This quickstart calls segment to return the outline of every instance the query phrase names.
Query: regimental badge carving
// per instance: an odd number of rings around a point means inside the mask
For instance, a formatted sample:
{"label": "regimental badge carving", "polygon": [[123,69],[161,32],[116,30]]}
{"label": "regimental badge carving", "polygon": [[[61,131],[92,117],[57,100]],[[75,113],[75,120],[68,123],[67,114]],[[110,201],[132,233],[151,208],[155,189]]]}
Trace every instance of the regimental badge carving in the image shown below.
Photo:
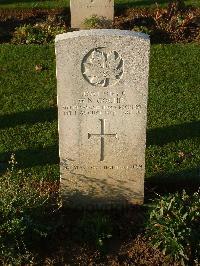
{"label": "regimental badge carving", "polygon": [[122,78],[123,74],[123,68],[124,64],[123,60],[119,54],[115,51],[108,51],[104,48],[95,48],[90,51],[84,58],[82,64],[82,72],[83,76],[91,85],[95,86],[99,86],[106,87],[114,85]]}

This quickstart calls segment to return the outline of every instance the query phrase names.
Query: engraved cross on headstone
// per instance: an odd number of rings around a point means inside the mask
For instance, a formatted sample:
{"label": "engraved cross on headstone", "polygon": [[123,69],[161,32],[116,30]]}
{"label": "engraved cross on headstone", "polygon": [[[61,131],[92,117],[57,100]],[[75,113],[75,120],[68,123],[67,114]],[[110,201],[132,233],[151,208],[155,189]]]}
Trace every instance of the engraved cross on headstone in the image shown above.
{"label": "engraved cross on headstone", "polygon": [[101,123],[101,133],[99,134],[92,134],[88,133],[88,139],[89,139],[93,136],[99,136],[101,140],[101,148],[100,161],[103,161],[104,159],[105,142],[104,140],[106,139],[104,138],[108,136],[117,138],[117,134],[105,134],[105,121],[107,120],[103,119],[99,119]]}

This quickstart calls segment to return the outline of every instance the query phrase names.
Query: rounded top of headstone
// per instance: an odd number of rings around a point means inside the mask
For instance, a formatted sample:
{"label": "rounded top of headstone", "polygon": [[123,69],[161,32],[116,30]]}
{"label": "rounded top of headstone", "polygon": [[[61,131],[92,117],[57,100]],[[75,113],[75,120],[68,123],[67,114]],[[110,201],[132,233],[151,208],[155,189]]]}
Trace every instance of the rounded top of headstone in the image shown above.
{"label": "rounded top of headstone", "polygon": [[83,30],[70,32],[57,35],[55,40],[56,42],[71,38],[81,37],[88,36],[120,36],[135,37],[141,39],[143,39],[149,41],[149,35],[148,35],[144,33],[132,31],[125,30],[111,29],[94,29],[90,30]]}

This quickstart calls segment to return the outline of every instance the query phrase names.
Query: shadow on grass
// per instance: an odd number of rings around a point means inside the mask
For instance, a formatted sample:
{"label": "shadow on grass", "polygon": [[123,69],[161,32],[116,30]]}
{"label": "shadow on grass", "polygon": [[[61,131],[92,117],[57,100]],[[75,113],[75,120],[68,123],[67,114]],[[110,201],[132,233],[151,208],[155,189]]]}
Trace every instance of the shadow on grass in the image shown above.
{"label": "shadow on grass", "polygon": [[2,153],[0,153],[0,171],[4,171],[6,170],[8,166],[8,162],[10,159],[12,153],[16,154],[15,155],[16,160],[20,169],[29,168],[37,166],[51,165],[60,163],[59,162],[59,160],[58,145],[53,145],[45,148],[27,149],[26,150],[10,151]]}
{"label": "shadow on grass", "polygon": [[[174,125],[167,127],[151,129],[147,129],[147,146],[154,145],[162,146],[170,142],[173,142],[177,140],[192,139],[190,138],[200,137],[200,121],[192,121],[194,122],[189,122],[178,125]],[[55,106],[54,108],[42,109],[16,113],[0,116],[0,129],[8,128],[13,127],[24,124],[32,124],[40,122],[49,122],[57,120],[57,109]]]}
{"label": "shadow on grass", "polygon": [[171,173],[160,173],[149,178],[145,180],[145,199],[147,202],[149,198],[151,199],[157,195],[155,194],[159,194],[161,195],[170,193],[174,193],[180,191],[184,189],[189,193],[197,191],[200,185],[200,165],[199,168],[192,168],[184,170]]}
{"label": "shadow on grass", "polygon": [[179,140],[190,139],[198,137],[200,137],[200,121],[192,121],[194,122],[189,122],[178,125],[171,126],[162,128],[149,129],[147,132],[147,146],[154,145],[162,146],[170,142],[173,142]]}
{"label": "shadow on grass", "polygon": [[32,124],[40,122],[48,122],[55,121],[57,118],[57,108],[50,108],[46,109],[32,110],[30,111],[22,112],[11,114],[0,116],[0,129],[1,129],[18,126],[24,124]]}
{"label": "shadow on grass", "polygon": [[[12,153],[14,153],[17,161],[20,168],[27,168],[37,166],[41,166],[49,164],[50,165],[59,163],[58,146],[57,142],[56,144],[51,146],[45,147],[41,147],[30,149],[13,151],[9,151],[0,153],[0,171],[5,171],[8,166],[8,162]],[[21,112],[2,116],[0,118],[0,129],[4,129],[12,127],[16,127],[23,124],[30,125],[40,122],[51,122],[57,120],[57,108],[49,108],[47,109],[33,110],[25,112]]]}
{"label": "shadow on grass", "polygon": [[[176,191],[184,189],[182,188],[195,190],[200,182],[200,169],[196,168],[173,173],[160,173],[147,179],[145,184],[148,196],[154,192],[161,193],[173,192]],[[58,146],[57,139],[55,145],[44,147],[39,147],[31,149],[4,152],[0,154],[0,171],[7,168],[7,163],[12,153],[14,152],[20,169],[40,166],[58,164],[59,160]],[[147,135],[147,146],[152,145],[157,145],[162,146],[170,142],[173,142],[179,140],[189,139],[199,137],[200,127],[200,121],[195,121],[163,128],[157,128],[148,130]],[[18,126],[24,124],[33,124],[38,122],[53,121],[57,120],[57,108],[49,108],[45,109],[36,110],[1,116],[0,119],[0,129]]]}

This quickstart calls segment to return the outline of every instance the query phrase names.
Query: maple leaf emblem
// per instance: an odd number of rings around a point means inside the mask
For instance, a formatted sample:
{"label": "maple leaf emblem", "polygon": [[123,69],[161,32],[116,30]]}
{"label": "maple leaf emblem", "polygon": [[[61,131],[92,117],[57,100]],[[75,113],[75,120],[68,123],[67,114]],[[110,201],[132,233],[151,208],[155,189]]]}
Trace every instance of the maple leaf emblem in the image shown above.
{"label": "maple leaf emblem", "polygon": [[83,74],[87,81],[88,81],[93,85],[100,85],[104,87],[106,87],[109,85],[115,84],[121,77],[123,73],[123,61],[122,59],[116,51],[114,51],[106,53],[102,51],[99,49],[94,49],[92,52],[83,64]]}

